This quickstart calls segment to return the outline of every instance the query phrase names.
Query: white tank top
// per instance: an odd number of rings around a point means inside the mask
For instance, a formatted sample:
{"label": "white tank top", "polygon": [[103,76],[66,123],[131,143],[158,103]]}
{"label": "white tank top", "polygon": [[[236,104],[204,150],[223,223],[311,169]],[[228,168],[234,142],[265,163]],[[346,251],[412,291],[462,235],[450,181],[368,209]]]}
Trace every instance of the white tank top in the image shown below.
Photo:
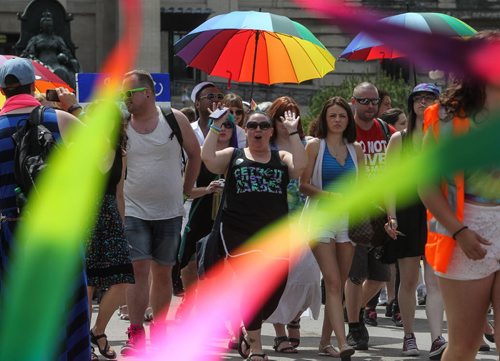
{"label": "white tank top", "polygon": [[129,125],[127,132],[128,137],[127,156],[127,174],[124,185],[125,215],[147,220],[169,219],[184,215],[183,198],[183,179],[181,171],[182,162],[180,145],[176,137],[170,138],[172,130],[159,110],[159,121],[155,130],[148,134],[139,134]]}

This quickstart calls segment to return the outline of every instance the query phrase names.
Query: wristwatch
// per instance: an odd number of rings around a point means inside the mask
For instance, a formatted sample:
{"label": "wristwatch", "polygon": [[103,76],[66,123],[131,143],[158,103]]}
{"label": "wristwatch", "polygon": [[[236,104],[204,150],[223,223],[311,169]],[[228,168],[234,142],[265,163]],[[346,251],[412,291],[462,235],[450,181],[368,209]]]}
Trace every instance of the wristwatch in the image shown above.
{"label": "wristwatch", "polygon": [[72,105],[67,109],[68,114],[69,113],[72,114],[77,110],[82,109],[82,106],[80,104],[76,103]]}

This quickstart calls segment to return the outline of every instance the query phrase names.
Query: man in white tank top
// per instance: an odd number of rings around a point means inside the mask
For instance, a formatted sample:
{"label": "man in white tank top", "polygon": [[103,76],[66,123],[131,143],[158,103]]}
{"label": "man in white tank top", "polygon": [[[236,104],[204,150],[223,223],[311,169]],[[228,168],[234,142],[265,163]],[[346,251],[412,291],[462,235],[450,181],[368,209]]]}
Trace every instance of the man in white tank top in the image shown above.
{"label": "man in white tank top", "polygon": [[[126,355],[143,353],[145,346],[145,335],[143,325],[144,313],[148,304],[148,294],[153,311],[154,323],[151,328],[152,341],[160,340],[165,334],[165,322],[172,295],[172,268],[176,261],[182,221],[184,196],[189,195],[199,172],[201,162],[199,144],[188,120],[180,111],[172,109],[182,134],[184,150],[187,156],[187,162],[183,178],[182,167],[181,146],[164,116],[155,103],[154,83],[150,74],[144,71],[135,70],[126,74],[123,81],[124,101],[131,116],[128,127],[127,172],[124,189],[125,203],[125,229],[134,269],[135,284],[129,286],[127,293],[127,300],[130,322],[128,333],[129,337],[121,352]],[[152,276],[151,293],[148,278],[150,271]]]}

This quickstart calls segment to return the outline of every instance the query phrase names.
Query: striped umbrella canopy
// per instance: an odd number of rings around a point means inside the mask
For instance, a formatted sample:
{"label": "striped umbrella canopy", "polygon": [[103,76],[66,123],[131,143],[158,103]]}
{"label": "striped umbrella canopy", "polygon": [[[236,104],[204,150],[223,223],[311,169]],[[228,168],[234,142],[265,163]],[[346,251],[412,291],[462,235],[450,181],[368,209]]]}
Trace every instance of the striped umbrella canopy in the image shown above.
{"label": "striped umbrella canopy", "polygon": [[[392,16],[381,19],[380,21],[423,32],[434,34],[438,33],[442,35],[453,37],[466,38],[472,36],[477,32],[473,28],[464,22],[454,17],[440,13],[421,13],[409,12],[407,13]],[[392,59],[406,56],[391,48],[384,45],[381,41],[361,32],[352,40],[339,57],[350,60],[361,60]]]}
{"label": "striped umbrella canopy", "polygon": [[[45,93],[47,89],[54,89],[57,87],[64,87],[73,92],[74,90],[47,67],[40,62],[39,61],[31,60],[34,68],[35,74],[35,91],[41,93]],[[8,59],[15,58],[17,56],[9,55],[0,55],[0,68]],[[4,103],[5,99],[1,93],[0,96],[0,106]]]}
{"label": "striped umbrella canopy", "polygon": [[254,82],[268,85],[278,83],[297,83],[316,78],[320,78],[334,69],[335,59],[325,47],[306,27],[286,17],[265,12],[245,11],[237,11],[226,14],[219,15],[209,19],[177,42],[174,47],[176,55],[180,57],[190,66],[201,70],[208,74],[240,82]]}

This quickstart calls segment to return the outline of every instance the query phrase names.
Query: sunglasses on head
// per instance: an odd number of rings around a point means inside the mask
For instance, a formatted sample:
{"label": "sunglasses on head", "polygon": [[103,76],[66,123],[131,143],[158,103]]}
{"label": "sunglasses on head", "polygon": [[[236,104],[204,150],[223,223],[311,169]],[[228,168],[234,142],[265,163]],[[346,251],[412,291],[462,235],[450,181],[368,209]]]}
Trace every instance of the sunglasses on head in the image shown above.
{"label": "sunglasses on head", "polygon": [[363,105],[367,105],[370,103],[373,105],[377,105],[380,103],[380,99],[378,98],[362,98],[354,97],[359,103]]}
{"label": "sunglasses on head", "polygon": [[265,121],[263,122],[250,121],[246,123],[246,128],[248,129],[252,129],[254,130],[258,128],[258,127],[262,130],[266,130],[271,128],[272,126],[270,122]]}
{"label": "sunglasses on head", "polygon": [[239,116],[243,115],[243,113],[244,113],[242,109],[237,109],[235,110],[230,110],[230,113],[234,115]]}
{"label": "sunglasses on head", "polygon": [[134,93],[139,92],[146,90],[146,88],[144,87],[138,87],[140,88],[136,88],[130,89],[121,93],[121,98],[123,99],[127,99],[131,97]]}
{"label": "sunglasses on head", "polygon": [[211,101],[216,100],[220,101],[223,100],[224,96],[224,94],[220,93],[210,93],[200,97],[200,99],[206,98],[207,99]]}

